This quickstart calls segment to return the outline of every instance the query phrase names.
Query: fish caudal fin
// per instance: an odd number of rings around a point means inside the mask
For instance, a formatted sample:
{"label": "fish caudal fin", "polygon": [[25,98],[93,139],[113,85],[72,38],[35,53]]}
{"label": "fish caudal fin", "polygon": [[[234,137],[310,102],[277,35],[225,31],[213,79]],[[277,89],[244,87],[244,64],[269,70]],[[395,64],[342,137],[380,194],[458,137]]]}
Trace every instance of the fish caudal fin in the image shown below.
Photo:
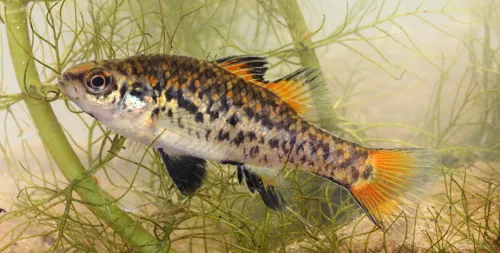
{"label": "fish caudal fin", "polygon": [[357,181],[350,186],[349,190],[357,202],[375,224],[385,231],[394,228],[400,232],[408,222],[410,217],[416,217],[416,209],[422,202],[427,200],[431,191],[428,187],[430,181],[436,181],[440,174],[439,163],[440,165],[440,157],[435,151],[422,149],[371,149],[366,161],[364,171],[359,171],[360,175]]}

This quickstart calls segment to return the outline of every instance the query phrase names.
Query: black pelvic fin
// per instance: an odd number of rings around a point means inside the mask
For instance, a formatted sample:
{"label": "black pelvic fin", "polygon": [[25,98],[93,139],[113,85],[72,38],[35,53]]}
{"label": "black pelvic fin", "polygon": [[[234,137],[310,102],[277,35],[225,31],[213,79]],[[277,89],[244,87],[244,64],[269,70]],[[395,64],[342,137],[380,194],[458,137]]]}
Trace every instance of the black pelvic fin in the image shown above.
{"label": "black pelvic fin", "polygon": [[193,195],[202,185],[205,177],[206,171],[206,161],[202,159],[196,157],[188,156],[180,155],[182,156],[169,156],[164,150],[160,148],[158,150],[168,173],[171,178],[176,185],[180,192],[185,195]]}
{"label": "black pelvic fin", "polygon": [[268,175],[262,174],[258,174],[253,168],[253,166],[250,166],[241,164],[237,166],[237,172],[238,182],[241,183],[244,179],[246,184],[248,188],[252,193],[256,191],[260,194],[265,205],[271,209],[275,211],[284,211],[287,204],[282,194],[277,189],[279,186],[279,180],[273,179]]}

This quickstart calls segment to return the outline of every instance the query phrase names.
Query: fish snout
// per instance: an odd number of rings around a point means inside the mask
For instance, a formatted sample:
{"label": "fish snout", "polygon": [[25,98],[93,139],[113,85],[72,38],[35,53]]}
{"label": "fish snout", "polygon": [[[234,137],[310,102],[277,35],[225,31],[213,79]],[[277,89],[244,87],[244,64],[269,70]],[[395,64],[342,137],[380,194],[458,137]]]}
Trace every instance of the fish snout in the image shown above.
{"label": "fish snout", "polygon": [[64,80],[64,77],[63,80],[59,81],[58,84],[59,89],[61,92],[63,94],[70,99],[75,100],[73,99],[78,99],[78,88],[74,85],[72,83],[68,83],[68,82]]}
{"label": "fish snout", "polygon": [[58,86],[60,91],[64,94],[66,95],[68,86],[64,80],[62,80],[58,82]]}
{"label": "fish snout", "polygon": [[58,85],[60,89],[65,89],[66,87],[66,86],[65,82],[61,80],[61,81],[58,82]]}

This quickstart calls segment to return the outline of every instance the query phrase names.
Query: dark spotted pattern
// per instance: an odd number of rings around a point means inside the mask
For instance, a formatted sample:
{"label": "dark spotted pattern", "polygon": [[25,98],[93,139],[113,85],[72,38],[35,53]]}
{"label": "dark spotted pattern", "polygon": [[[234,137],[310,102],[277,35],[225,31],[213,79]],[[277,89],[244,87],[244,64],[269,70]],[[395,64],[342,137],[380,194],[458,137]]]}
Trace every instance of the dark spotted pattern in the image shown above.
{"label": "dark spotted pattern", "polygon": [[253,158],[257,157],[259,154],[259,146],[253,146],[255,147],[251,147],[250,152],[250,156]]}
{"label": "dark spotted pattern", "polygon": [[133,84],[131,88],[130,95],[133,96],[137,97],[137,98],[142,100],[147,96],[156,98],[156,96],[155,96],[152,88],[147,85],[143,83],[142,83],[137,82]]}
{"label": "dark spotted pattern", "polygon": [[236,125],[239,121],[238,116],[234,114],[229,117],[227,122],[231,125],[233,126],[237,126]]}
{"label": "dark spotted pattern", "polygon": [[368,166],[367,164],[365,171],[363,173],[363,177],[366,181],[367,180],[371,177],[373,171],[373,167],[369,164]]}
{"label": "dark spotted pattern", "polygon": [[[227,58],[212,62],[183,56],[165,55],[141,55],[120,60],[99,62],[106,68],[118,71],[127,76],[132,76],[139,80],[131,85],[120,85],[120,98],[123,98],[127,90],[136,97],[143,99],[151,97],[155,106],[151,113],[151,118],[154,122],[158,118],[170,118],[176,127],[191,136],[200,140],[200,145],[215,145],[228,147],[228,150],[239,150],[242,157],[230,158],[242,164],[248,163],[266,167],[276,167],[286,163],[290,166],[298,166],[305,170],[328,178],[346,187],[361,177],[366,178],[365,173],[371,173],[372,167],[363,170],[368,154],[367,148],[342,140],[302,119],[292,108],[272,92],[221,68],[218,64],[231,62],[236,60]],[[264,82],[263,76],[266,69],[263,58],[256,57],[254,66],[246,65],[250,70],[253,79]],[[283,80],[293,79],[293,76],[288,76]]]}
{"label": "dark spotted pattern", "polygon": [[154,108],[156,109],[153,109],[151,116],[154,117],[158,117],[159,111],[160,113],[160,109],[158,108]]}
{"label": "dark spotted pattern", "polygon": [[204,121],[203,114],[201,112],[197,112],[195,117],[195,121],[198,123],[203,123]]}

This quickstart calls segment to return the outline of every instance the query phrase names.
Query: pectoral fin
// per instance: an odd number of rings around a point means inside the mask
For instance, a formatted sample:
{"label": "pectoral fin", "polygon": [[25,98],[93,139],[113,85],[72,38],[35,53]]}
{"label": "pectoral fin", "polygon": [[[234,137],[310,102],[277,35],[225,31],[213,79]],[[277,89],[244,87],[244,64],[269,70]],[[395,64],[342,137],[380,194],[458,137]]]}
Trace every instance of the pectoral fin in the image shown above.
{"label": "pectoral fin", "polygon": [[190,156],[169,156],[161,147],[158,151],[162,159],[168,173],[171,178],[181,193],[185,195],[193,195],[202,185],[205,177],[206,171],[206,161],[202,159]]}

